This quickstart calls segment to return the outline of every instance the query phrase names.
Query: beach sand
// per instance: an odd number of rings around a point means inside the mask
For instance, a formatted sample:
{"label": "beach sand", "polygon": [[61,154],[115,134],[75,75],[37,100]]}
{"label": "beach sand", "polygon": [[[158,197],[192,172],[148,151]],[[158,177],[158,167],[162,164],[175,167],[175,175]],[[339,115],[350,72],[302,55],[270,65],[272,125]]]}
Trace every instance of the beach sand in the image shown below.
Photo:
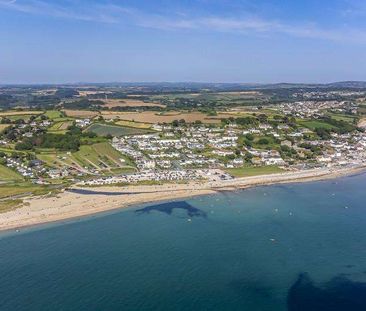
{"label": "beach sand", "polygon": [[149,186],[128,186],[124,187],[110,186],[90,188],[84,188],[92,192],[87,194],[65,191],[55,196],[43,196],[26,198],[24,206],[15,210],[0,214],[0,230],[7,230],[68,219],[75,218],[139,204],[146,203],[187,198],[194,196],[201,195],[213,194],[217,191],[224,190],[235,190],[260,185],[265,185],[279,183],[283,183],[313,181],[340,177],[355,174],[365,170],[365,166],[356,168],[338,169],[318,169],[258,176],[238,178],[231,180],[216,182],[193,182],[186,184],[169,184]]}

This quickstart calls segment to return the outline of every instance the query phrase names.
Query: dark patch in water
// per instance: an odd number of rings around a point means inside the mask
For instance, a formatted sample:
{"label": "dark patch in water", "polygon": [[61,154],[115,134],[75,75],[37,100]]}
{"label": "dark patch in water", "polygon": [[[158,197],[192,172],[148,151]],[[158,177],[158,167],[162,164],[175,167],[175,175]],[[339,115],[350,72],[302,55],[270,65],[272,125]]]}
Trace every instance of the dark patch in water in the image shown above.
{"label": "dark patch in water", "polygon": [[288,311],[366,311],[366,283],[352,281],[342,276],[338,276],[332,279],[320,287],[315,286],[307,274],[300,274],[296,281],[289,290],[287,300]]}
{"label": "dark patch in water", "polygon": [[207,214],[203,211],[191,205],[184,201],[177,201],[179,202],[174,202],[164,203],[156,205],[148,206],[144,208],[136,210],[135,213],[149,213],[152,211],[157,211],[165,213],[169,215],[171,215],[174,209],[181,209],[186,211],[188,216],[193,217],[201,217],[206,218]]}

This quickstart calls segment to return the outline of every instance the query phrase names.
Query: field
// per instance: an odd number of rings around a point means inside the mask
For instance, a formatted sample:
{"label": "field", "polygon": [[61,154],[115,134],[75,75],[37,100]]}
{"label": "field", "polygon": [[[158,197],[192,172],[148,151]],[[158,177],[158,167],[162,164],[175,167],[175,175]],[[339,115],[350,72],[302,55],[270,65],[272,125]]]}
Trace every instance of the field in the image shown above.
{"label": "field", "polygon": [[6,128],[10,126],[9,124],[0,124],[0,133],[2,133]]}
{"label": "field", "polygon": [[61,111],[53,110],[48,110],[44,115],[48,117],[48,118],[53,120],[55,119],[62,118],[63,116],[62,112]]}
{"label": "field", "polygon": [[184,119],[188,123],[192,123],[196,121],[200,121],[204,123],[220,123],[222,118],[226,118],[235,116],[235,114],[224,113],[220,113],[216,116],[209,116],[206,114],[199,112],[175,112],[161,113],[156,111],[136,112],[115,112],[101,111],[103,117],[107,119],[118,119],[127,121],[131,121],[143,123],[148,123],[152,124],[157,123],[170,123],[175,120]]}
{"label": "field", "polygon": [[57,152],[53,150],[47,150],[37,154],[37,158],[41,160],[46,163],[49,167],[60,169],[64,168],[65,167],[71,168],[78,172],[83,173],[87,173],[87,171],[82,166],[73,156],[71,153],[61,152]]}
{"label": "field", "polygon": [[134,170],[133,164],[107,142],[90,145],[82,145],[79,151],[71,153],[57,152],[50,150],[47,152],[43,152],[37,155],[38,158],[43,161],[49,166],[54,168],[71,167],[76,171],[82,173],[87,173],[91,170],[94,170],[106,172],[111,172],[115,170],[120,170],[127,169]]}
{"label": "field", "polygon": [[18,181],[23,179],[22,176],[9,168],[5,166],[1,165],[0,166],[0,182],[7,181]]}
{"label": "field", "polygon": [[358,126],[362,128],[366,128],[366,119],[364,118],[365,119],[361,119],[358,124]]}
{"label": "field", "polygon": [[27,122],[29,121],[32,116],[32,115],[27,114],[25,115],[16,115],[6,116],[6,118],[10,119],[12,121],[16,121],[20,119],[22,119]]}
{"label": "field", "polygon": [[120,120],[122,121],[118,121],[114,124],[116,124],[120,126],[130,127],[134,128],[143,129],[150,129],[152,125],[148,123],[143,123],[130,121]]}
{"label": "field", "polygon": [[299,124],[305,127],[310,129],[311,130],[315,130],[318,128],[331,129],[335,129],[336,127],[332,125],[325,122],[320,121],[316,121],[312,120],[313,121],[300,121]]}
{"label": "field", "polygon": [[328,115],[333,119],[337,120],[338,121],[343,121],[347,122],[352,123],[354,122],[355,116],[343,114],[333,113],[329,113]]}
{"label": "field", "polygon": [[43,113],[43,111],[6,111],[4,112],[0,112],[0,117],[20,116],[29,115],[38,115]]}
{"label": "field", "polygon": [[66,115],[66,116],[76,118],[92,118],[100,114],[98,111],[80,110],[73,110],[65,109],[67,110],[63,110]]}
{"label": "field", "polygon": [[133,99],[128,99],[130,98],[126,99],[111,99],[103,100],[104,103],[105,101],[105,107],[111,108],[118,107],[157,107],[164,108],[167,106],[158,103],[150,102],[145,102],[141,100]]}
{"label": "field", "polygon": [[48,130],[50,132],[62,132],[62,133],[66,131],[68,127],[72,125],[74,123],[71,121],[66,121],[62,122],[57,122],[52,125]]}
{"label": "field", "polygon": [[262,166],[258,167],[244,167],[236,168],[226,169],[226,172],[235,177],[247,177],[261,175],[271,174],[280,173],[284,171],[277,166]]}
{"label": "field", "polygon": [[159,111],[130,112],[122,112],[102,110],[103,111],[75,110],[64,110],[64,111],[68,117],[79,118],[93,118],[97,116],[102,116],[106,119],[110,119],[122,121],[128,121],[148,124],[165,123],[170,123],[175,120],[184,119],[188,123],[192,123],[196,121],[199,121],[210,124],[220,123],[222,118],[237,117],[242,117],[247,116],[253,112],[245,110],[246,111],[234,111],[219,113],[215,116],[210,116],[201,112],[186,112],[172,111],[163,113]]}
{"label": "field", "polygon": [[119,136],[132,135],[143,134],[151,132],[145,129],[137,128],[126,127],[111,125],[94,123],[87,130],[87,131],[96,133],[99,136],[107,136],[105,135]]}
{"label": "field", "polygon": [[362,115],[365,115],[366,113],[366,104],[363,104],[359,105],[358,109],[358,113]]}
{"label": "field", "polygon": [[191,99],[203,101],[214,101],[219,105],[224,106],[231,105],[229,106],[238,105],[257,105],[264,101],[264,100],[268,98],[267,96],[259,92],[247,92],[223,92],[211,93],[207,92],[184,94],[175,94],[159,95],[151,96],[151,99],[164,103],[173,101],[179,98],[184,99],[191,100]]}
{"label": "field", "polygon": [[94,150],[95,150],[99,155],[107,157],[113,164],[113,162],[117,164],[117,166],[121,166],[121,157],[125,161],[124,163],[128,165],[132,165],[132,163],[127,159],[118,151],[114,148],[108,143],[99,143],[93,145]]}

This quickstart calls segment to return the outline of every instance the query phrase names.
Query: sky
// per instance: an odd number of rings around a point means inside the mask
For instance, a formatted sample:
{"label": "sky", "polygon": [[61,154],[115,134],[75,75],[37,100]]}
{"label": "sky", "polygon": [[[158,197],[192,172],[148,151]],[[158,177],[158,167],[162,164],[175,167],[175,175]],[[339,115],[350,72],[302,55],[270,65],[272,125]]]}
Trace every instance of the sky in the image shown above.
{"label": "sky", "polygon": [[60,83],[93,82],[230,82],[255,83],[296,82],[319,83],[352,80],[366,80],[366,0],[143,0],[0,0],[0,83]]}

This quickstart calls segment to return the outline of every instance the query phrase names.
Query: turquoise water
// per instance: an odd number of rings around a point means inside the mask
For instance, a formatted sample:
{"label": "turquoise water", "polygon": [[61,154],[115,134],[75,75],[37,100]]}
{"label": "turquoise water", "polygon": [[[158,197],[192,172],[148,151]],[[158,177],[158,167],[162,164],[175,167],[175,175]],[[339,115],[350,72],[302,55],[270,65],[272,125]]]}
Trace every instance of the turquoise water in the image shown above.
{"label": "turquoise water", "polygon": [[366,247],[366,174],[331,181],[259,187],[235,192],[223,192],[215,195],[198,197],[185,201],[149,205],[63,224],[51,225],[4,234],[0,237],[0,311],[56,311],[179,310],[326,310],[366,310]]}

